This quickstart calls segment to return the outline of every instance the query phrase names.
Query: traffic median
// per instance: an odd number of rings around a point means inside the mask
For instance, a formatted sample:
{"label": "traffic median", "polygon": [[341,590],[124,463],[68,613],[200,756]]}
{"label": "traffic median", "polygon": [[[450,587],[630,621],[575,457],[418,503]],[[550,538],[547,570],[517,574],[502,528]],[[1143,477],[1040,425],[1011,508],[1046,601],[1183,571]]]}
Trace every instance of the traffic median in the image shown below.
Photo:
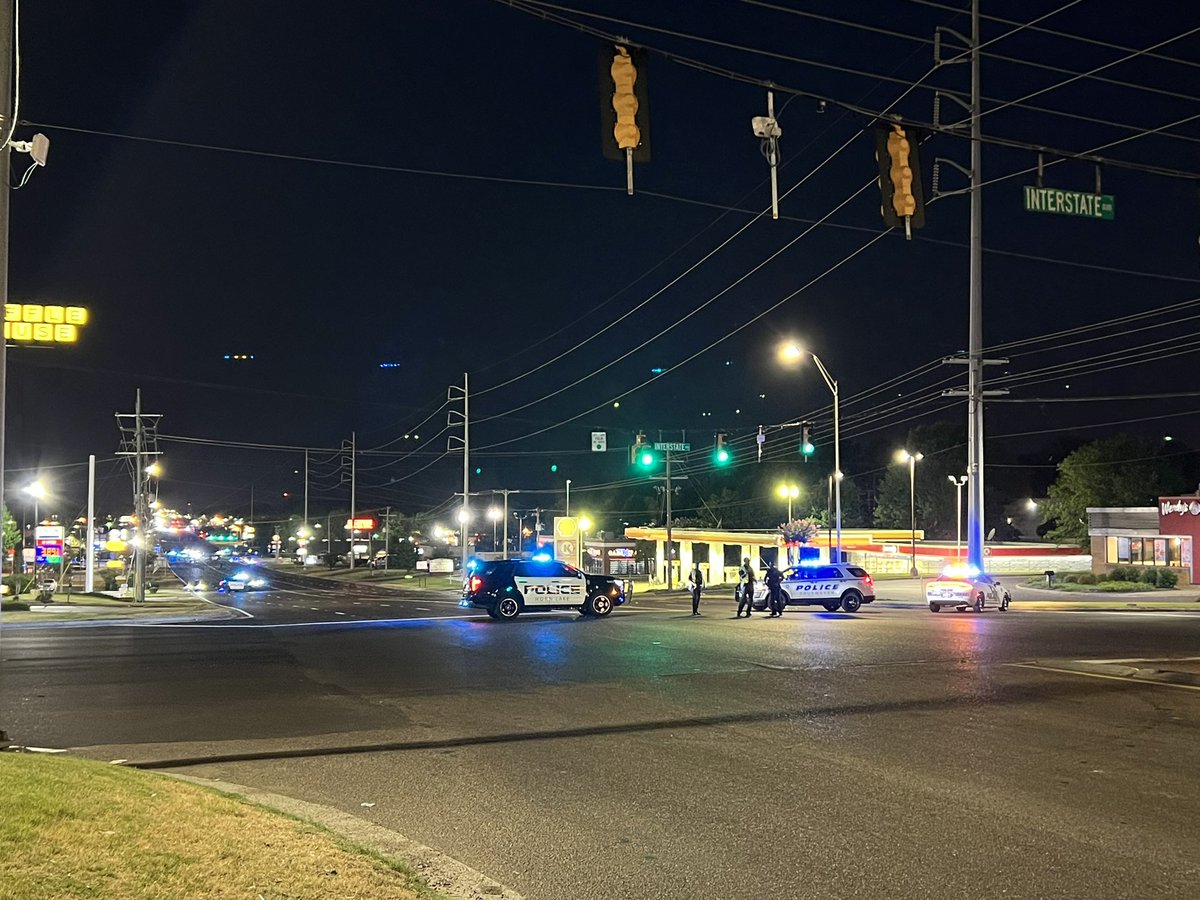
{"label": "traffic median", "polygon": [[439,896],[403,862],[364,850],[317,825],[283,816],[224,794],[162,776],[86,760],[29,753],[0,753],[0,791],[6,800],[0,820],[0,898],[186,897],[235,898],[380,898],[384,900],[428,900]]}

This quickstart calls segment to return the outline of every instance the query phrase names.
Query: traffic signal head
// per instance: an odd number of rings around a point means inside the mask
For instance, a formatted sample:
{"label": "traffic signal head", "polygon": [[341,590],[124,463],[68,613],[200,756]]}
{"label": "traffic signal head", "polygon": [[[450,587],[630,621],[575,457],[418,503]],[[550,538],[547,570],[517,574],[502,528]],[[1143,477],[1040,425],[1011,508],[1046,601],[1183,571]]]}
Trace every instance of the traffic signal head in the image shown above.
{"label": "traffic signal head", "polygon": [[718,432],[715,437],[714,456],[714,463],[718,466],[724,466],[730,464],[732,457],[727,445],[727,434],[723,432]]}
{"label": "traffic signal head", "polygon": [[656,463],[657,458],[653,450],[645,447],[638,449],[635,457],[636,463],[643,468],[650,468]]}
{"label": "traffic signal head", "polygon": [[918,147],[920,136],[916,129],[896,123],[883,123],[876,127],[876,154],[879,167],[879,182],[881,190],[882,212],[885,223],[890,226],[922,227],[924,223],[924,203]]}
{"label": "traffic signal head", "polygon": [[803,422],[801,425],[800,453],[805,457],[806,461],[815,451],[815,447],[810,438],[810,431],[811,423]]}
{"label": "traffic signal head", "polygon": [[605,44],[600,49],[599,64],[602,146],[605,157],[624,161],[628,152],[636,162],[645,162],[650,160],[649,107],[647,85],[647,55],[645,50],[620,44]]}
{"label": "traffic signal head", "polygon": [[551,473],[555,473],[559,470],[557,464],[551,464],[550,469]]}

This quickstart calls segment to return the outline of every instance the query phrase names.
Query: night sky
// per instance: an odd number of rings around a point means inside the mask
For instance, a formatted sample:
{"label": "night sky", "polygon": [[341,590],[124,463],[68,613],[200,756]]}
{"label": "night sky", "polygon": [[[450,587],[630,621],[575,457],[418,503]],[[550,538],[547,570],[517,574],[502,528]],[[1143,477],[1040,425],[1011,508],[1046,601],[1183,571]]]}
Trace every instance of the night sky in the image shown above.
{"label": "night sky", "polygon": [[[87,305],[93,317],[77,347],[10,351],[7,444],[10,492],[41,472],[67,516],[83,507],[87,453],[109,461],[120,440],[112,413],[133,411],[135,387],[167,436],[312,448],[313,514],[349,503],[335,449],[356,430],[360,447],[413,454],[360,456],[359,507],[435,508],[461,487],[461,456],[445,456],[446,388],[470,372],[477,489],[582,487],[628,476],[624,453],[591,454],[589,432],[607,430],[610,447],[626,447],[634,431],[686,433],[699,448],[725,429],[748,459],[756,428],[814,415],[827,441],[829,393],[812,366],[782,371],[773,350],[787,336],[816,351],[842,386],[846,472],[877,469],[915,423],[965,418],[965,403],[933,399],[963,367],[936,367],[854,404],[854,397],[967,345],[967,197],[932,202],[913,242],[892,233],[746,328],[733,332],[853,253],[883,229],[874,185],[733,289],[714,297],[853,195],[877,174],[869,118],[787,93],[791,87],[881,111],[924,76],[894,110],[917,121],[932,119],[933,86],[966,91],[967,65],[931,70],[934,28],[970,29],[961,3],[692,0],[672,3],[565,0],[554,15],[779,86],[783,192],[851,141],[781,203],[781,221],[761,218],[685,277],[679,277],[768,206],[767,168],[749,118],[765,114],[766,90],[652,54],[648,70],[653,160],[636,168],[636,196],[625,196],[623,166],[602,156],[596,37],[493,0],[381,2],[55,2],[22,3],[19,140],[43,130],[52,140],[48,165],[12,196],[10,300]],[[985,344],[993,347],[1200,298],[1200,182],[1105,166],[1102,191],[1117,198],[1113,222],[1023,212],[1021,175],[984,189]],[[1181,97],[1083,78],[1025,101],[1095,122],[1013,106],[984,114],[984,134],[1081,152],[1200,114],[1200,36],[1192,34],[1154,51],[1189,64],[1143,55],[1099,73]],[[1194,390],[1195,306],[1011,350],[1011,364],[988,375],[1014,375],[1013,399],[1155,394]],[[982,11],[1025,23],[1067,5],[1037,26],[1130,48],[1124,51],[1027,28],[984,49],[1068,72],[984,58],[985,111],[1200,26],[1196,4],[986,0]],[[1131,432],[1200,445],[1200,396],[1095,402],[990,404],[988,459],[1017,459],[1119,430],[1126,421]],[[303,453],[179,441],[164,439],[166,503],[246,513],[253,483],[259,516],[299,512]],[[1200,174],[1200,118],[1102,151],[1108,156]],[[101,507],[127,509],[130,481],[118,462],[101,463]],[[1047,186],[1091,192],[1093,165],[1067,161],[1046,170]],[[985,146],[985,179],[1034,166],[1030,151]],[[967,142],[937,135],[921,147],[927,198],[935,156],[968,162]],[[1145,349],[1144,363],[1095,373],[1034,371]],[[916,40],[789,14],[789,9],[852,21]],[[941,189],[962,187],[961,175],[942,165]],[[985,41],[1014,27],[988,20]],[[695,314],[642,349],[634,349],[691,312]]]}

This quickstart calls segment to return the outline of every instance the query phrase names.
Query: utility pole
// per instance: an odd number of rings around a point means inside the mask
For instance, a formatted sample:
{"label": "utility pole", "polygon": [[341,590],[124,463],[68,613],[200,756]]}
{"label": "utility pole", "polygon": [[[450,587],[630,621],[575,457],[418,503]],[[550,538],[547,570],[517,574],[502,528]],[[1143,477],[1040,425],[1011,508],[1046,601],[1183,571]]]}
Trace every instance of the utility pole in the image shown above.
{"label": "utility pole", "polygon": [[352,432],[350,457],[351,475],[349,551],[349,570],[354,570],[354,530],[356,511],[356,432]]}
{"label": "utility pole", "polygon": [[[3,118],[0,128],[9,133],[15,125],[12,107],[12,93],[13,3],[3,2],[0,6],[0,114]],[[9,215],[10,154],[8,146],[0,147],[0,185],[5,186],[0,192],[0,300],[6,304],[8,299],[8,271]],[[0,499],[4,498],[4,447],[6,379],[6,342],[0,339]],[[0,726],[0,747],[7,746],[8,735]],[[0,528],[0,561],[4,558],[2,532]],[[14,574],[16,557],[14,552]]]}
{"label": "utility pole", "polygon": [[85,592],[90,593],[94,591],[95,549],[95,524],[94,520],[95,512],[95,455],[91,454],[89,458],[88,469],[88,493],[87,514],[85,556],[86,563],[85,570]]}
{"label": "utility pole", "polygon": [[384,559],[384,567],[386,572],[389,567],[390,545],[389,537],[390,519],[390,505],[385,508],[384,533],[384,541],[385,545],[384,550],[385,554]]}
{"label": "utility pole", "polygon": [[[979,0],[971,0],[971,35],[969,40],[948,28],[941,29],[968,43],[971,78],[971,96],[969,108],[970,134],[970,165],[966,170],[951,161],[947,161],[968,176],[970,184],[969,293],[968,355],[945,358],[944,363],[966,364],[968,368],[967,390],[943,390],[943,396],[965,396],[968,402],[967,533],[967,563],[982,573],[985,569],[984,546],[985,517],[984,506],[984,397],[1007,394],[1006,390],[983,390],[983,366],[1008,363],[1007,359],[985,359],[983,355],[982,320],[982,158]],[[937,174],[935,163],[934,190],[936,195]]]}
{"label": "utility pole", "polygon": [[673,545],[672,522],[672,497],[673,493],[672,476],[672,463],[671,454],[668,450],[665,461],[666,497],[665,513],[666,517],[666,533],[665,560],[667,571],[667,588],[668,592],[672,589],[673,571]]}
{"label": "utility pole", "polygon": [[470,464],[469,451],[470,445],[469,422],[469,374],[464,372],[462,386],[452,385],[448,388],[447,403],[462,399],[462,412],[452,409],[448,411],[447,424],[448,428],[461,423],[463,431],[461,438],[455,435],[447,437],[447,452],[455,450],[454,441],[460,442],[463,458],[463,487],[462,492],[463,504],[459,515],[460,525],[460,543],[464,572],[470,552],[468,544],[470,509]]}
{"label": "utility pole", "polygon": [[146,461],[155,459],[159,454],[157,447],[157,427],[162,415],[142,413],[140,387],[136,392],[134,414],[116,414],[118,425],[123,434],[122,449],[117,454],[134,460],[133,473],[135,516],[137,523],[134,563],[134,602],[143,602],[145,595],[145,563],[152,541],[150,531],[146,527],[148,515],[147,488],[150,464]]}
{"label": "utility pole", "polygon": [[509,505],[509,495],[513,493],[520,493],[519,490],[506,489],[496,489],[491,492],[494,494],[502,494],[504,498],[503,518],[504,522],[503,539],[503,559],[507,560],[509,557],[509,532],[508,527]]}
{"label": "utility pole", "polygon": [[305,449],[304,460],[304,501],[303,528],[306,533],[308,532],[308,518],[309,478],[309,451]]}

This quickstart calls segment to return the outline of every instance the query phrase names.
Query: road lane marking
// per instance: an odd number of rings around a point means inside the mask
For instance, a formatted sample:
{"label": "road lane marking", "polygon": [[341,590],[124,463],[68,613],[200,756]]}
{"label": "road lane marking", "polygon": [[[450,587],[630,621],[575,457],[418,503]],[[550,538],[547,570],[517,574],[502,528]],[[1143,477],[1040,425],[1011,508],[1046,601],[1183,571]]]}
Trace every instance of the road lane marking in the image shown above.
{"label": "road lane marking", "polygon": [[1193,691],[1200,691],[1200,685],[1179,684],[1167,681],[1159,681],[1133,677],[1091,672],[1027,663],[1010,663],[1011,666],[1071,675],[1119,681],[1128,684],[1156,687],[1158,686],[1178,688]]}

